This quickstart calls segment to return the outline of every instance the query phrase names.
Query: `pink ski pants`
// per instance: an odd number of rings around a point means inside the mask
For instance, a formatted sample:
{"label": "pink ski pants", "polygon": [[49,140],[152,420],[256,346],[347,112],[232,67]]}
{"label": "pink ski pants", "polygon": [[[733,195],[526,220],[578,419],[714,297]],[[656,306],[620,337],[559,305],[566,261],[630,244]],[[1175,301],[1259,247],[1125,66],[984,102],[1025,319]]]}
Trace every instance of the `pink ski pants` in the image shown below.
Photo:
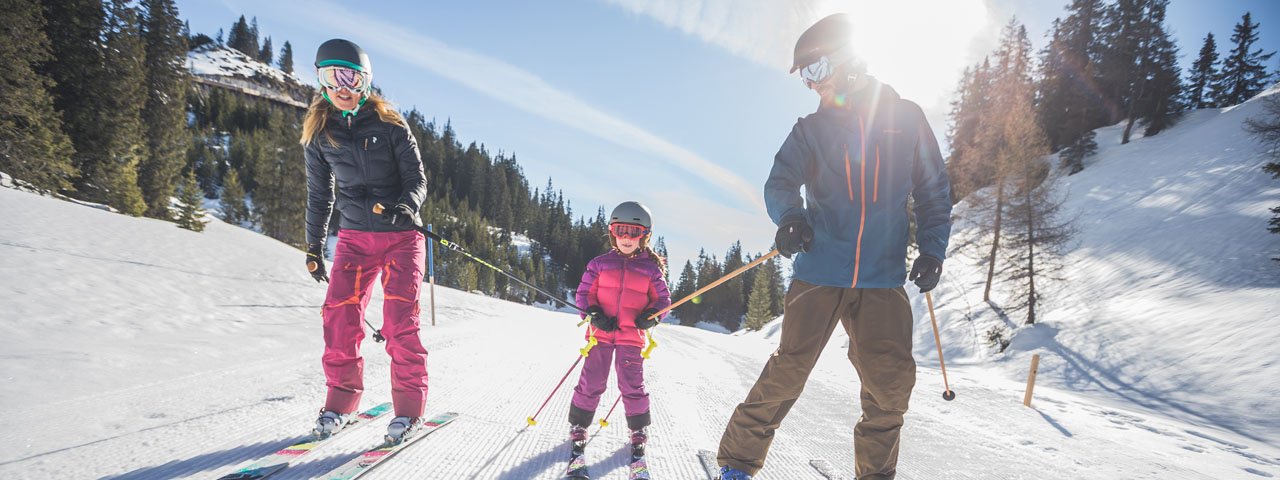
{"label": "pink ski pants", "polygon": [[380,274],[384,295],[382,334],[386,339],[386,350],[392,359],[390,368],[392,399],[396,416],[418,417],[423,415],[428,390],[427,353],[419,337],[419,294],[425,263],[424,235],[416,231],[392,232],[369,232],[343,229],[339,231],[323,313],[325,349],[322,359],[328,390],[325,409],[343,413],[353,412],[357,409],[363,389],[363,359],[360,353],[360,344],[365,335],[363,321],[374,283]]}

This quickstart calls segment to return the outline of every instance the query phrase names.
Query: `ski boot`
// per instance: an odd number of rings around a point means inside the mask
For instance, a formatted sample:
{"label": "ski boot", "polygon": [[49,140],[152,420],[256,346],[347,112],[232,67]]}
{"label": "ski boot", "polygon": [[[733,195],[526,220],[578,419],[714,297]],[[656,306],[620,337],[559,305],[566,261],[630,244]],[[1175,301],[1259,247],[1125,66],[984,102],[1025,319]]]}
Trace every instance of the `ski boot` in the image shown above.
{"label": "ski boot", "polygon": [[321,410],[314,429],[311,434],[318,440],[323,440],[328,438],[339,431],[347,425],[350,414],[345,414],[332,411]]}
{"label": "ski boot", "polygon": [[751,480],[751,476],[745,472],[733,468],[728,466],[722,466],[716,480]]}
{"label": "ski boot", "polygon": [[631,458],[629,466],[629,480],[650,480],[649,470],[645,458],[645,449],[648,437],[645,427],[638,428],[640,429],[631,430],[630,436]]}
{"label": "ski boot", "polygon": [[388,424],[387,433],[384,438],[385,442],[389,445],[397,445],[418,431],[422,423],[422,419],[417,417],[397,416]]}
{"label": "ski boot", "polygon": [[585,460],[585,447],[588,439],[587,434],[587,428],[582,425],[571,425],[569,439],[572,443],[570,459],[564,479],[590,479]]}

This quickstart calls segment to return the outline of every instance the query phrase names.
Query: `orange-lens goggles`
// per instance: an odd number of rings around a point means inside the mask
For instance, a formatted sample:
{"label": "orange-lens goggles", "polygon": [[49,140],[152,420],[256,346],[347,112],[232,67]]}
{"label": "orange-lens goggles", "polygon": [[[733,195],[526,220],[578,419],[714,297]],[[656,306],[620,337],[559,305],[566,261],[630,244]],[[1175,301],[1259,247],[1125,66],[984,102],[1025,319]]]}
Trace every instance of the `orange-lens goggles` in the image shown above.
{"label": "orange-lens goggles", "polygon": [[650,230],[642,226],[633,224],[621,223],[614,223],[609,226],[609,231],[613,236],[623,238],[641,238],[650,233]]}

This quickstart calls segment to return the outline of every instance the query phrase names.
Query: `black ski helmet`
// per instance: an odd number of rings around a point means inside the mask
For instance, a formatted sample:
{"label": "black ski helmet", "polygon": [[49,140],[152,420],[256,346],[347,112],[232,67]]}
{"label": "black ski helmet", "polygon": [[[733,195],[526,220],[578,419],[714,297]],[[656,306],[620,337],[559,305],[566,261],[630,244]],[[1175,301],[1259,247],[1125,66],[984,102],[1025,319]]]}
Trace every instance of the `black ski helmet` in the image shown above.
{"label": "black ski helmet", "polygon": [[336,65],[349,67],[373,75],[371,63],[368,56],[362,48],[353,42],[343,39],[332,39],[322,43],[317,50],[315,64],[316,68]]}
{"label": "black ski helmet", "polygon": [[802,33],[794,47],[793,64],[789,73],[793,73],[800,69],[818,61],[821,57],[826,56],[837,67],[853,61],[856,70],[863,68],[854,53],[852,39],[855,29],[852,15],[845,13],[836,13],[828,16],[818,21]]}
{"label": "black ski helmet", "polygon": [[610,219],[609,224],[618,223],[624,223],[640,225],[646,228],[652,228],[651,215],[650,211],[646,206],[634,201],[628,201],[620,204],[613,210]]}

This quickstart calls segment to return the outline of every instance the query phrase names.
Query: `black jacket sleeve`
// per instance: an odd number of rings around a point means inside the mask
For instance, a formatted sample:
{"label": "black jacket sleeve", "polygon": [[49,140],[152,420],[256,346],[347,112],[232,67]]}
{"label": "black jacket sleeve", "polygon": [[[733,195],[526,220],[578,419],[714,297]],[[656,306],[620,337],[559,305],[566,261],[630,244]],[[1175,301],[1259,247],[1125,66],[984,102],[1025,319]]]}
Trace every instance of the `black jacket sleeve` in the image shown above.
{"label": "black jacket sleeve", "polygon": [[317,139],[304,147],[307,181],[306,239],[308,244],[322,244],[326,242],[328,224],[332,211],[335,198],[334,187],[335,183],[332,170],[316,142],[324,140]]}
{"label": "black jacket sleeve", "polygon": [[419,211],[426,194],[426,180],[424,169],[416,139],[407,126],[393,126],[393,133],[396,141],[394,154],[402,184],[401,194],[398,203],[406,204],[415,212]]}

